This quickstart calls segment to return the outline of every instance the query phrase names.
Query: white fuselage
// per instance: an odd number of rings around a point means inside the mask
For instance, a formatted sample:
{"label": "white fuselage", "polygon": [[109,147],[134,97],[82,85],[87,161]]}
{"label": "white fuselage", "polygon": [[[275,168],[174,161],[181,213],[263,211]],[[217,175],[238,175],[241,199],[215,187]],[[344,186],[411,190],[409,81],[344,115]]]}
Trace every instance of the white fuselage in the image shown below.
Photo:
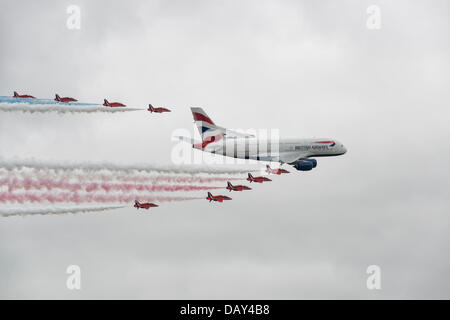
{"label": "white fuselage", "polygon": [[336,140],[328,139],[285,139],[275,140],[241,139],[224,139],[207,145],[203,150],[204,151],[240,159],[248,159],[289,163],[288,161],[283,161],[283,155],[291,155],[300,154],[302,159],[313,157],[325,157],[342,155],[347,152],[343,144]]}
{"label": "white fuselage", "polygon": [[191,141],[193,148],[199,149],[203,151],[222,155],[235,158],[286,163],[293,165],[297,170],[308,171],[317,166],[317,160],[308,158],[313,157],[336,156],[346,153],[346,149],[343,144],[333,139],[280,139],[271,135],[272,139],[266,140],[259,139],[252,134],[248,134],[227,129],[216,125],[201,107],[192,107],[191,110],[195,124],[202,139],[200,143],[192,139],[184,137],[178,137],[184,141]]}
{"label": "white fuselage", "polygon": [[334,139],[290,139],[268,140],[228,138],[229,139],[222,139],[216,142],[208,144],[203,151],[241,159],[249,159],[265,161],[271,161],[285,163],[291,163],[288,159],[295,158],[297,154],[302,159],[313,157],[336,156],[344,154],[347,151],[343,144]]}

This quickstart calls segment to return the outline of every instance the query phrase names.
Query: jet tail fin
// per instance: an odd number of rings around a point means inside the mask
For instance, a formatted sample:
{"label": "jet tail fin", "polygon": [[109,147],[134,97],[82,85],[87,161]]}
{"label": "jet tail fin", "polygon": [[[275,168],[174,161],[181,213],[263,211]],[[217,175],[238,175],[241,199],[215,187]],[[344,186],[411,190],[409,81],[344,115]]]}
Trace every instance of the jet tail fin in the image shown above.
{"label": "jet tail fin", "polygon": [[202,108],[196,107],[192,107],[191,110],[193,116],[194,122],[195,122],[200,135],[202,139],[202,141],[209,140],[213,137],[223,137],[223,132],[219,131],[217,126],[215,124]]}
{"label": "jet tail fin", "polygon": [[18,94],[15,90],[14,92],[14,97],[17,97],[18,95]]}
{"label": "jet tail fin", "polygon": [[215,137],[215,141],[220,140],[223,136],[232,137],[237,138],[235,137],[246,138],[254,137],[254,135],[241,133],[221,127],[215,124],[202,108],[196,107],[192,107],[191,109],[193,116],[195,122],[200,135],[203,141],[210,139],[211,137]]}

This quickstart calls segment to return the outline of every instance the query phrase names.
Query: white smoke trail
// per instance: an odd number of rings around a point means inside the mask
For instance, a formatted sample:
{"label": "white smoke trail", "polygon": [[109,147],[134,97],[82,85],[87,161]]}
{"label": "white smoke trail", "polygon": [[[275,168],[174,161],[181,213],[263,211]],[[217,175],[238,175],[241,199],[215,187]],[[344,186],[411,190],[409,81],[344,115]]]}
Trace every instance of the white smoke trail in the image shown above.
{"label": "white smoke trail", "polygon": [[8,217],[11,216],[16,216],[39,215],[51,215],[66,214],[71,213],[73,214],[80,213],[97,212],[109,210],[122,208],[126,206],[104,206],[70,207],[51,207],[35,208],[0,208],[0,216]]}
{"label": "white smoke trail", "polygon": [[60,114],[67,113],[117,113],[135,111],[142,111],[146,109],[123,107],[114,107],[116,108],[101,106],[103,105],[61,105],[39,104],[13,103],[0,103],[0,111],[5,112],[11,112],[34,113],[44,113],[55,112]]}
{"label": "white smoke trail", "polygon": [[165,202],[173,202],[203,199],[203,197],[195,197],[177,196],[169,197],[160,195],[156,195],[152,192],[148,192],[144,193],[140,192],[126,193],[128,194],[121,193],[107,194],[89,193],[67,192],[22,192],[18,193],[10,192],[0,192],[0,203],[52,203],[74,203],[78,204],[87,203],[130,203],[135,200],[139,200]]}
{"label": "white smoke trail", "polygon": [[211,167],[200,165],[190,165],[186,167],[162,165],[138,164],[132,164],[126,165],[107,162],[77,162],[67,162],[47,161],[32,159],[21,159],[7,160],[0,157],[0,167],[10,170],[28,168],[51,170],[58,170],[62,171],[71,170],[82,170],[90,172],[96,172],[104,170],[111,171],[131,173],[134,172],[145,172],[149,173],[153,172],[178,174],[182,173],[187,174],[235,174],[251,172],[255,172],[255,169],[249,170],[245,168],[233,168]]}

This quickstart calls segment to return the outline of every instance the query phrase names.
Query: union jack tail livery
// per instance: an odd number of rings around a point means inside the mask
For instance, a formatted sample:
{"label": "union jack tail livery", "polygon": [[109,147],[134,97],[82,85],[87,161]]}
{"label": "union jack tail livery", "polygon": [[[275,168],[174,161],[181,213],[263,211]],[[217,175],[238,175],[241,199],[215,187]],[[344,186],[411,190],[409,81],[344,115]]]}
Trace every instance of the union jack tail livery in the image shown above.
{"label": "union jack tail livery", "polygon": [[194,144],[194,148],[200,149],[204,149],[211,143],[219,141],[223,139],[224,135],[223,131],[217,126],[214,123],[211,119],[202,108],[194,107],[196,108],[191,108],[194,120],[197,126],[200,135],[202,139],[201,143]]}

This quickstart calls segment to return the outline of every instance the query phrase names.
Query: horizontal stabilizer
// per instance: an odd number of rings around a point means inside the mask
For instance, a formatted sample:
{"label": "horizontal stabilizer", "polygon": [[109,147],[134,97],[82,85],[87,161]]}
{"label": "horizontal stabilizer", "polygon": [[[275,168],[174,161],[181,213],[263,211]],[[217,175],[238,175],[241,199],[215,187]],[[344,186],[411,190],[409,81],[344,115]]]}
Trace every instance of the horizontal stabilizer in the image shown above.
{"label": "horizontal stabilizer", "polygon": [[200,144],[203,142],[193,139],[194,138],[190,138],[182,136],[174,136],[174,138],[182,141],[185,142],[192,144],[192,145],[196,144]]}
{"label": "horizontal stabilizer", "polygon": [[216,128],[226,135],[227,138],[253,138],[256,136],[252,134],[243,133],[220,127],[217,126]]}

